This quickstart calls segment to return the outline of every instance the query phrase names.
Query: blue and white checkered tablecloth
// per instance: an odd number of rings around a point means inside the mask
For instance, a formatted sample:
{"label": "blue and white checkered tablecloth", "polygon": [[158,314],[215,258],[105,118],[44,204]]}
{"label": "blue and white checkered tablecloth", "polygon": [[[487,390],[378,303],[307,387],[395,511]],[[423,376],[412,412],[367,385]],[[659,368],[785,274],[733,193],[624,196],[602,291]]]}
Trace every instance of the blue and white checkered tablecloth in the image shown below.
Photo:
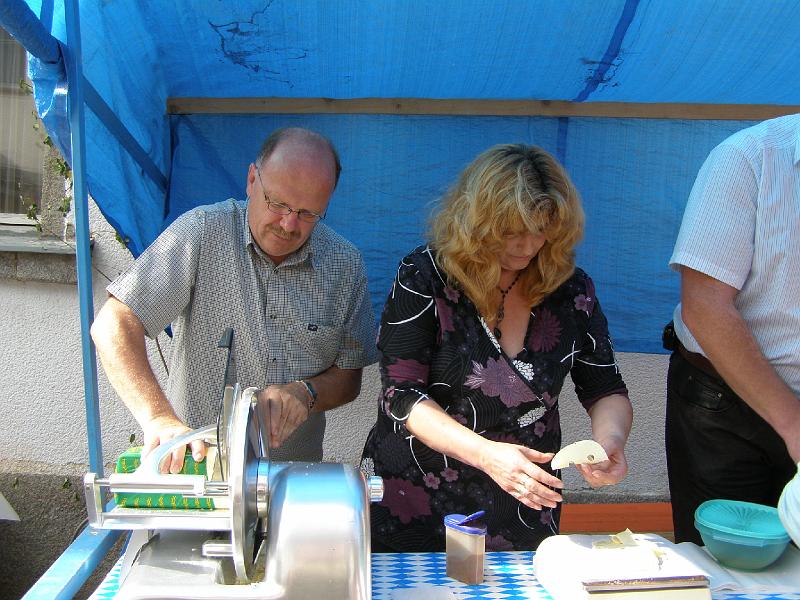
{"label": "blue and white checkered tablecloth", "polygon": [[[445,554],[441,553],[372,554],[372,600],[393,600],[393,590],[408,590],[406,597],[414,597],[410,589],[419,588],[419,599],[423,600],[430,595],[432,586],[446,588],[459,600],[485,599],[508,600],[529,600],[533,599],[552,600],[533,575],[533,552],[496,552],[486,554],[484,584],[471,586],[456,581],[446,576]],[[800,591],[790,594],[746,594],[725,592],[712,594],[715,600],[800,600]],[[89,600],[111,600],[116,596],[121,565],[120,559]]]}
{"label": "blue and white checkered tablecloth", "polygon": [[533,552],[496,552],[486,554],[484,568],[484,582],[479,585],[468,585],[455,580],[446,575],[446,554],[440,553],[372,554],[372,600],[392,600],[392,590],[406,588],[425,588],[429,590],[431,586],[444,586],[459,600],[485,598],[492,599],[526,600],[535,599],[552,600],[550,596],[538,582],[533,574],[532,563]]}

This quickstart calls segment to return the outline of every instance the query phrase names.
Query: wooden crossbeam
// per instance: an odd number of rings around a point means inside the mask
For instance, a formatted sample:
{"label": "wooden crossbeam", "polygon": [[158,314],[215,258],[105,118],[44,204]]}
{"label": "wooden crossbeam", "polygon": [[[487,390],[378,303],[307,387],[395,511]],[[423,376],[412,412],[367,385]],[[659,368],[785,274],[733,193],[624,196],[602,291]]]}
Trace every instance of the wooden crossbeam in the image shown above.
{"label": "wooden crossbeam", "polygon": [[496,116],[594,117],[693,120],[762,120],[800,112],[800,105],[732,104],[651,103],[603,102],[577,102],[546,100],[505,100],[390,98],[357,98],[351,99],[271,97],[221,98],[170,97],[167,101],[167,114],[379,114],[404,115]]}

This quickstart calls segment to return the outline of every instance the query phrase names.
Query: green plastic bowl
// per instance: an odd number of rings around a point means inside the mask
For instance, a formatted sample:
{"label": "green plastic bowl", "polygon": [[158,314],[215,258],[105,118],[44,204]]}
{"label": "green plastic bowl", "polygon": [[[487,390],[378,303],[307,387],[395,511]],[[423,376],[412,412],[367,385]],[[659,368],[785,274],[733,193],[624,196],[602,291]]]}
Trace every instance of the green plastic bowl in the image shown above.
{"label": "green plastic bowl", "polygon": [[705,502],[698,507],[695,513],[695,524],[708,551],[724,566],[741,570],[760,570],[775,562],[783,553],[790,539],[779,518],[777,509],[769,506],[735,500],[713,499]]}

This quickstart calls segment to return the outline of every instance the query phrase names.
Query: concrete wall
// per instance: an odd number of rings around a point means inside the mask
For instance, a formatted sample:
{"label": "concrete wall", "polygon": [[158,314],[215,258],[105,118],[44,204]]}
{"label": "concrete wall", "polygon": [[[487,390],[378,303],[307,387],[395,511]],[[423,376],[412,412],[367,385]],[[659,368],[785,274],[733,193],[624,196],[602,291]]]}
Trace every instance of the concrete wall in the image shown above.
{"label": "concrete wall", "polygon": [[[0,254],[0,325],[4,343],[0,345],[0,382],[3,425],[0,434],[0,491],[13,503],[23,522],[0,524],[0,588],[2,597],[16,598],[29,587],[60,552],[85,516],[81,497],[74,498],[80,476],[87,470],[88,456],[85,425],[77,285],[47,280],[68,281],[60,271],[74,269],[72,261],[49,264],[40,256]],[[630,474],[620,486],[591,491],[569,469],[565,476],[568,501],[666,500],[668,496],[663,447],[664,384],[666,373],[666,357],[630,354],[618,356],[634,402],[635,424],[628,450]],[[325,460],[357,463],[365,437],[374,420],[379,381],[375,365],[365,371],[362,394],[356,401],[329,414],[329,426],[325,441]],[[107,463],[128,447],[131,433],[141,442],[140,430],[100,371],[99,384],[104,457]],[[117,242],[113,231],[92,206],[95,309],[104,302],[106,278],[117,276],[131,259],[129,253]],[[567,385],[561,399],[565,442],[590,437],[587,417]],[[150,344],[151,361],[160,375],[164,376],[154,344]],[[160,341],[168,353],[170,340],[163,334]],[[63,487],[66,478],[72,487]]]}

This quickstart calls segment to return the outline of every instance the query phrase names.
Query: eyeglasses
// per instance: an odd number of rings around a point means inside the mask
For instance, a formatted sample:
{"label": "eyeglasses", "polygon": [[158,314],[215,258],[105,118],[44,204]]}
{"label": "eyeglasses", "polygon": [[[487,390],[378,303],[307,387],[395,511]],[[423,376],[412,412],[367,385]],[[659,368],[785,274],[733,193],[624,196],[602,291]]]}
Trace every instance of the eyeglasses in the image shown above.
{"label": "eyeglasses", "polygon": [[325,215],[321,215],[315,212],[305,209],[294,209],[283,203],[271,200],[267,194],[260,176],[260,170],[256,166],[256,170],[267,207],[273,213],[284,216],[290,215],[292,213],[296,213],[299,220],[309,223],[315,223],[323,219]]}

